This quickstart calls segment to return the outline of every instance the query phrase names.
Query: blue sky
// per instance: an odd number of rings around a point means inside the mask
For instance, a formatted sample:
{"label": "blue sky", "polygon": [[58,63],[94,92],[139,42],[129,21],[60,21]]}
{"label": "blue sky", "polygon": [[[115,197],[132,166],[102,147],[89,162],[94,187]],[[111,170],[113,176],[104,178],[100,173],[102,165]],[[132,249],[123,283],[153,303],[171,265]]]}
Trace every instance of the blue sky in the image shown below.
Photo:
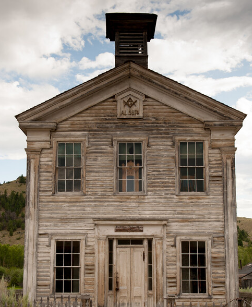
{"label": "blue sky", "polygon": [[154,0],[125,1],[99,0],[87,1],[71,0],[13,0],[0,2],[0,38],[2,43],[0,47],[0,129],[0,183],[13,180],[26,172],[25,136],[18,127],[15,115],[56,95],[92,78],[114,67],[114,43],[105,38],[105,12],[137,12],[154,13],[158,15],[155,37],[149,44],[149,68],[237,109],[248,114],[243,126],[236,138],[237,152],[236,156],[237,200],[238,216],[252,217],[252,141],[251,137],[252,125],[252,0],[193,0],[189,1],[179,0],[162,1]]}

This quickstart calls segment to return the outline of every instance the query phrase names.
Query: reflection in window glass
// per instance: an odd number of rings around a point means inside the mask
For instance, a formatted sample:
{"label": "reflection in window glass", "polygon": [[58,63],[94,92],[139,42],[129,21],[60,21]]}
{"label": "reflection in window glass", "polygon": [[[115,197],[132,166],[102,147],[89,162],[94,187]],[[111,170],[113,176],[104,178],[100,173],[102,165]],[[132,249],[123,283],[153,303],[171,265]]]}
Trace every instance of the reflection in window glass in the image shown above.
{"label": "reflection in window glass", "polygon": [[58,143],[57,162],[57,192],[77,192],[81,191],[81,143]]}
{"label": "reflection in window glass", "polygon": [[142,143],[140,142],[136,143],[128,142],[121,143],[121,141],[118,145],[118,162],[117,167],[118,165],[119,192],[137,192],[142,191],[143,183],[143,176],[142,178],[143,166]]}
{"label": "reflection in window glass", "polygon": [[55,289],[56,293],[79,293],[80,273],[80,241],[56,241],[56,245],[55,278]]}

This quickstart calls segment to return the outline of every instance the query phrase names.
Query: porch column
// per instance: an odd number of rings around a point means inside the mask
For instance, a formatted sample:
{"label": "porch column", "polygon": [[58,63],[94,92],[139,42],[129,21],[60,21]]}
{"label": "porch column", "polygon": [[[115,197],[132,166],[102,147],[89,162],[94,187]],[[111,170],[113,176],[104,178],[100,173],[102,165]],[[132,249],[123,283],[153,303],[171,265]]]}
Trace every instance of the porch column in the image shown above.
{"label": "porch column", "polygon": [[224,208],[225,234],[226,276],[226,299],[229,307],[234,306],[236,304],[235,300],[239,295],[238,267],[238,253],[237,232],[237,228],[236,197],[236,192],[235,169],[235,155],[236,147],[225,147],[221,148],[223,165],[223,198]]}
{"label": "porch column", "polygon": [[24,294],[28,294],[29,300],[33,301],[36,299],[37,269],[37,247],[38,225],[38,186],[39,166],[40,150],[35,150],[35,151],[27,149],[27,178],[26,197],[25,220],[25,237],[24,260],[24,267],[23,290]]}

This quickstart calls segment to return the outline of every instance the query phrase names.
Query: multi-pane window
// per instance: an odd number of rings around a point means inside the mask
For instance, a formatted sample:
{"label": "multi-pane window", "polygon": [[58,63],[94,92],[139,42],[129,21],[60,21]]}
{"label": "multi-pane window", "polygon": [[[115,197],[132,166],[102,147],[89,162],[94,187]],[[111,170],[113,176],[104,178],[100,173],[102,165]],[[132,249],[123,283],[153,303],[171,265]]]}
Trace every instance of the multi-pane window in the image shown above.
{"label": "multi-pane window", "polygon": [[78,293],[80,285],[80,241],[56,241],[56,249],[55,272],[55,293]]}
{"label": "multi-pane window", "polygon": [[205,241],[181,241],[181,280],[182,286],[181,284],[182,293],[206,293],[206,246]]}
{"label": "multi-pane window", "polygon": [[113,239],[109,239],[109,266],[108,270],[109,268],[109,277],[108,282],[109,280],[109,289],[110,291],[113,290]]}
{"label": "multi-pane window", "polygon": [[179,159],[180,181],[180,192],[204,192],[204,188],[205,184],[204,185],[205,169],[204,165],[203,146],[203,142],[180,142],[179,155]]}
{"label": "multi-pane window", "polygon": [[152,281],[153,277],[153,267],[152,250],[152,239],[148,239],[148,290],[152,291],[151,290],[153,289],[153,285]]}
{"label": "multi-pane window", "polygon": [[77,192],[81,191],[81,179],[82,175],[81,160],[81,143],[66,143],[61,142],[58,143],[57,160],[57,192]]}
{"label": "multi-pane window", "polygon": [[142,142],[120,142],[118,145],[118,165],[117,163],[118,170],[119,192],[139,192],[143,191],[143,163],[142,146]]}

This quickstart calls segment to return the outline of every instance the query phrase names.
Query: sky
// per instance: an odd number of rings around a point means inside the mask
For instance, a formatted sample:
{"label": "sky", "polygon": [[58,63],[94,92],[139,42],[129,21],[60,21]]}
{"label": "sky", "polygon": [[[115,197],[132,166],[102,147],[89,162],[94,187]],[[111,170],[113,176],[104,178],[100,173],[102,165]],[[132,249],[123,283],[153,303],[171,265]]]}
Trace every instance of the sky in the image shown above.
{"label": "sky", "polygon": [[251,136],[252,122],[252,0],[246,0],[126,0],[10,0],[0,0],[0,161],[0,183],[13,180],[22,174],[26,175],[26,137],[18,127],[16,115],[58,94],[82,83],[114,67],[114,43],[105,38],[105,13],[121,12],[140,13],[154,13],[158,15],[155,37],[148,45],[149,61],[149,68],[247,114],[243,127],[236,136],[236,162],[237,208],[238,217],[252,217],[252,140]]}

